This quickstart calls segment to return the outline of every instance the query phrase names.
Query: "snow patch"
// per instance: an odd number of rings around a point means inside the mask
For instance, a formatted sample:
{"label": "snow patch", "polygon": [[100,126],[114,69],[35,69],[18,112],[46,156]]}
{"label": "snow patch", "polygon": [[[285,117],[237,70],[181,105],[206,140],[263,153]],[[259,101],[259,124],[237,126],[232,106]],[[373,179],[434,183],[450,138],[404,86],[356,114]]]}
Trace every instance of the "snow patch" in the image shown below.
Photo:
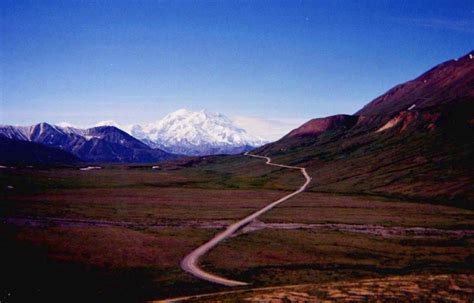
{"label": "snow patch", "polygon": [[96,170],[102,169],[102,167],[98,166],[87,166],[89,167],[80,168],[79,170],[83,171]]}
{"label": "snow patch", "polygon": [[113,126],[119,128],[120,128],[120,125],[116,122],[112,120],[104,120],[106,121],[101,121],[95,124],[94,127],[107,126]]}

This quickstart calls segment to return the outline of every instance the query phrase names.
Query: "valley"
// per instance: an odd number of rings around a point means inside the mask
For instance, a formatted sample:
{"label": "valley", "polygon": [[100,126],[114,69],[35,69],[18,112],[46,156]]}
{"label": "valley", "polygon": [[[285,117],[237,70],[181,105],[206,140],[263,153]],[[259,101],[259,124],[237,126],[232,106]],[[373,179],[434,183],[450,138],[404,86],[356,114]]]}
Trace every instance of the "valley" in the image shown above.
{"label": "valley", "polygon": [[[0,208],[3,250],[2,267],[6,269],[10,277],[8,290],[20,300],[31,298],[67,299],[81,301],[92,297],[98,300],[152,300],[226,290],[226,287],[200,280],[182,271],[178,265],[186,255],[231,224],[300,187],[302,178],[297,171],[265,165],[263,160],[242,156],[210,157],[205,160],[206,171],[200,167],[203,163],[186,164],[181,160],[161,164],[162,170],[152,170],[150,166],[114,164],[105,166],[102,170],[81,171],[75,168],[58,168],[52,169],[30,168],[1,169],[2,201]],[[468,266],[472,257],[474,214],[471,210],[419,203],[408,203],[383,197],[321,193],[309,191],[295,196],[258,219],[260,223],[251,224],[235,236],[221,243],[202,258],[203,270],[233,279],[252,282],[246,288],[309,283],[313,284],[381,278],[397,275],[454,274],[472,274],[473,269]],[[50,278],[46,281],[39,278],[46,273]],[[296,227],[283,225],[296,223]]]}

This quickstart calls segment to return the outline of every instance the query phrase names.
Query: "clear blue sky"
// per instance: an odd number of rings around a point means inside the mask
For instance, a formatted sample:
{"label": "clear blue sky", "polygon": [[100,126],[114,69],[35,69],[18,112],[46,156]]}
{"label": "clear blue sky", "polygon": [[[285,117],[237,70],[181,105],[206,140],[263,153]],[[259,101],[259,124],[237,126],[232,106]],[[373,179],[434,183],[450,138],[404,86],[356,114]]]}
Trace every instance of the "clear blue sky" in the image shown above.
{"label": "clear blue sky", "polygon": [[465,54],[474,48],[474,1],[295,1],[150,1],[41,1],[1,0],[1,88],[0,123],[27,124],[43,121],[56,123],[63,121],[85,125],[101,120],[112,119],[125,123],[154,121],[169,112],[181,108],[206,109],[230,115],[255,116],[274,119],[289,118],[306,119],[340,113],[352,113],[394,85],[413,78],[436,64]]}

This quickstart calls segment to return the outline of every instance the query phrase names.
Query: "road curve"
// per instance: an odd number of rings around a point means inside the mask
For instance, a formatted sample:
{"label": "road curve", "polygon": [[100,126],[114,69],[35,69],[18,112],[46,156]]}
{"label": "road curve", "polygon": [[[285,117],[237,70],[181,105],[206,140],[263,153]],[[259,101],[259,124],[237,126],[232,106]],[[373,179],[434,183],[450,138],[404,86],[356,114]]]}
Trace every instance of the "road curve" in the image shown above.
{"label": "road curve", "polygon": [[250,283],[227,279],[207,272],[201,269],[198,264],[199,258],[213,248],[220,242],[230,237],[238,230],[251,222],[264,213],[270,210],[279,204],[304,191],[312,179],[307,173],[305,168],[272,163],[270,157],[256,155],[245,153],[246,156],[257,158],[266,159],[266,164],[291,169],[299,169],[307,181],[303,184],[299,189],[292,193],[283,197],[280,199],[269,204],[263,208],[246,217],[245,218],[234,223],[229,226],[222,232],[213,237],[213,238],[190,253],[181,261],[181,268],[185,271],[201,279],[211,282],[227,286],[238,286],[247,285]]}

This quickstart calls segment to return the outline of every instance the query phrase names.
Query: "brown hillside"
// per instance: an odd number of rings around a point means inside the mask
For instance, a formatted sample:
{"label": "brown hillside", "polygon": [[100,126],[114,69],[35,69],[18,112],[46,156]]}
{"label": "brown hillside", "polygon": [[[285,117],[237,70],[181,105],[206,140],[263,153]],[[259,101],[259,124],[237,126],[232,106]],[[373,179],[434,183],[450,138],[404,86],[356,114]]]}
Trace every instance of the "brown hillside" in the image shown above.
{"label": "brown hillside", "polygon": [[472,208],[474,198],[474,124],[474,60],[468,55],[456,61],[452,60],[438,66],[416,79],[397,86],[367,105],[354,116],[340,115],[309,121],[274,143],[268,144],[254,151],[254,153],[271,156],[274,161],[303,166],[307,167],[313,178],[310,190],[319,191],[370,194],[400,197]]}

